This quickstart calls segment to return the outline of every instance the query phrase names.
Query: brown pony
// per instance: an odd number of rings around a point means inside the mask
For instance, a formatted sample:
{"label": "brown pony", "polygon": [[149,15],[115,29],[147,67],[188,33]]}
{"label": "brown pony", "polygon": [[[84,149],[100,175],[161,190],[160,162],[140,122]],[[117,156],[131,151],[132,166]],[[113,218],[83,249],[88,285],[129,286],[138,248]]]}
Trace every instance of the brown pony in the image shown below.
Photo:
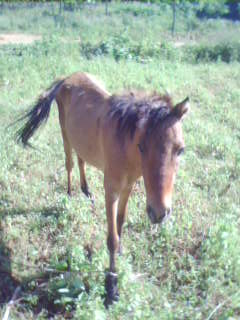
{"label": "brown pony", "polygon": [[108,231],[107,244],[110,254],[110,268],[105,281],[107,295],[105,301],[106,305],[118,299],[117,278],[115,264],[115,256],[120,247],[120,241],[123,223],[126,217],[127,202],[134,183],[139,177],[143,175],[146,190],[147,204],[147,213],[152,223],[160,223],[171,213],[171,201],[174,183],[180,156],[184,149],[181,121],[189,108],[188,98],[174,106],[169,96],[161,96],[155,93],[150,95],[140,92],[121,95],[111,95],[90,75],[83,73],[76,73],[64,79],[54,82],[50,88],[39,98],[35,106],[18,120],[28,119],[17,134],[18,140],[28,146],[28,141],[39,126],[48,118],[52,101],[56,100],[59,112],[59,119],[61,128],[66,159],[66,167],[68,178],[68,194],[71,195],[71,186],[73,162],[72,151],[77,153],[81,187],[86,196],[91,197],[88,187],[85,174],[85,161],[104,172],[104,183]]}

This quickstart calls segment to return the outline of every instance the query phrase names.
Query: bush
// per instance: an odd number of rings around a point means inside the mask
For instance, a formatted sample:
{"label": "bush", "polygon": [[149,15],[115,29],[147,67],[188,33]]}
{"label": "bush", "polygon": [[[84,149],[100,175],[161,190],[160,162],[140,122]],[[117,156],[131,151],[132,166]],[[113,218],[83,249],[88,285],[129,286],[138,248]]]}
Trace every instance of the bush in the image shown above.
{"label": "bush", "polygon": [[82,43],[80,48],[81,54],[89,59],[91,59],[97,56],[112,56],[117,61],[124,59],[133,60],[140,62],[146,62],[154,58],[156,58],[174,61],[185,61],[190,63],[213,62],[222,61],[228,63],[235,61],[240,62],[240,42],[223,42],[214,46],[212,45],[191,46],[180,48],[175,48],[170,42],[156,43],[136,43],[127,37],[121,35],[117,35],[106,41],[102,41],[96,44],[86,43]]}
{"label": "bush", "polygon": [[214,1],[216,2],[212,2],[206,3],[203,5],[201,7],[197,12],[197,16],[201,18],[215,18],[222,17],[226,16],[229,12],[229,8],[225,3],[225,1]]}
{"label": "bush", "polygon": [[233,61],[237,61],[240,62],[240,43],[236,43],[224,42],[225,43],[221,43],[214,46],[208,46],[204,45],[197,47],[190,47],[186,49],[185,54],[187,60],[190,61],[199,63],[200,62],[212,62],[221,61],[229,63]]}
{"label": "bush", "polygon": [[89,59],[93,58],[96,56],[102,56],[104,55],[111,56],[117,61],[124,59],[135,60],[139,62],[143,62],[151,60],[153,58],[160,58],[170,60],[179,60],[181,57],[181,51],[174,48],[171,44],[166,42],[160,43],[144,43],[146,42],[138,43],[133,41],[126,37],[121,35],[118,35],[111,38],[107,41],[102,41],[96,44],[92,44],[88,42],[81,44],[80,50],[83,56],[87,57]]}

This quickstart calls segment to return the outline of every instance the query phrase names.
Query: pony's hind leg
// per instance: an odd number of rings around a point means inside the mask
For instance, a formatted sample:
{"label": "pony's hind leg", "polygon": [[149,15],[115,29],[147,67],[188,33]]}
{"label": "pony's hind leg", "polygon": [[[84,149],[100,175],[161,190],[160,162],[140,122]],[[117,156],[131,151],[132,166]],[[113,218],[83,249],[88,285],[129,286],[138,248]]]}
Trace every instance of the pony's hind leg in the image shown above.
{"label": "pony's hind leg", "polygon": [[68,184],[68,195],[71,196],[72,186],[72,171],[74,163],[73,164],[72,149],[71,143],[70,145],[66,132],[65,125],[65,119],[64,106],[60,99],[56,99],[58,107],[59,113],[59,119],[62,135],[64,147],[65,155],[65,164],[67,172]]}
{"label": "pony's hind leg", "polygon": [[85,169],[85,163],[78,155],[78,162],[80,174],[80,183],[82,192],[89,198],[92,198],[92,194],[89,192],[88,185],[86,180]]}
{"label": "pony's hind leg", "polygon": [[72,152],[72,148],[68,141],[68,140],[65,133],[64,134],[64,130],[62,133],[63,137],[64,148],[65,154],[65,164],[67,172],[68,184],[68,190],[67,192],[70,197],[72,193],[72,170],[74,165],[73,161]]}

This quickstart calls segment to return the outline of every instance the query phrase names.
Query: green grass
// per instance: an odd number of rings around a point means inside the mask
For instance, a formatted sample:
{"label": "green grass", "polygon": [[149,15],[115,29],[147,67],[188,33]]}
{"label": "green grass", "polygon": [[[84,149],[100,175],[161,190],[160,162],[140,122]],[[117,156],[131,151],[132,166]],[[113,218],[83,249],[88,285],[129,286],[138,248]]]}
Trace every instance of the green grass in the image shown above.
{"label": "green grass", "polygon": [[[89,6],[75,12],[63,12],[62,24],[57,24],[45,7],[9,10],[5,7],[0,22],[1,31],[11,32],[38,33],[44,36],[43,41],[27,46],[0,46],[0,258],[0,318],[4,314],[7,303],[18,285],[22,288],[20,299],[11,310],[11,319],[44,319],[54,315],[56,320],[69,317],[80,319],[240,319],[240,239],[239,235],[240,217],[240,151],[239,100],[240,66],[238,62],[190,62],[174,51],[173,43],[180,40],[187,44],[190,38],[194,47],[194,40],[202,45],[215,34],[215,43],[222,42],[221,33],[226,32],[235,36],[239,31],[239,26],[225,21],[201,21],[191,17],[197,28],[190,31],[183,15],[179,17],[179,30],[175,39],[170,39],[170,11],[167,7],[160,14],[157,6],[110,4],[111,16],[104,16],[104,6]],[[123,241],[124,255],[118,258],[120,301],[107,311],[103,305],[104,282],[105,270],[108,266],[108,254],[106,246],[106,224],[103,182],[103,174],[91,167],[87,167],[87,177],[90,188],[95,197],[95,207],[80,191],[77,164],[74,169],[74,195],[70,200],[66,194],[66,176],[64,164],[64,153],[56,109],[54,105],[48,123],[32,141],[37,150],[26,150],[15,144],[13,137],[16,127],[6,128],[56,77],[67,75],[77,70],[86,71],[94,74],[105,83],[109,91],[116,92],[124,88],[133,87],[170,92],[176,102],[189,95],[191,101],[191,112],[184,122],[186,151],[181,163],[174,194],[174,212],[171,220],[163,226],[152,226],[145,213],[145,193],[142,179],[136,185],[130,199],[128,219],[124,229]],[[93,47],[101,42],[112,43],[109,39],[125,38],[129,49],[142,42],[144,47],[144,59],[136,53],[136,60],[124,55],[117,60],[112,49],[125,47],[116,42],[108,53],[86,57],[79,43],[72,41],[80,36],[83,44],[89,43]],[[145,54],[151,50],[158,41],[170,47],[171,57]]]}

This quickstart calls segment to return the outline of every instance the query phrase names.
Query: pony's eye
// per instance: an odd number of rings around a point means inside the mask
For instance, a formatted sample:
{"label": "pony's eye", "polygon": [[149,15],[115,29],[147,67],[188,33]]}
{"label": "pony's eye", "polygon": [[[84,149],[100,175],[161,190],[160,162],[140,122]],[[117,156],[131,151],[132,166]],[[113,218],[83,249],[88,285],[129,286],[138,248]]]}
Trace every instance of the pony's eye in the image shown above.
{"label": "pony's eye", "polygon": [[138,144],[138,146],[140,153],[143,153],[143,148],[141,144]]}
{"label": "pony's eye", "polygon": [[184,148],[183,147],[177,150],[177,156],[179,156],[183,154],[184,152]]}

